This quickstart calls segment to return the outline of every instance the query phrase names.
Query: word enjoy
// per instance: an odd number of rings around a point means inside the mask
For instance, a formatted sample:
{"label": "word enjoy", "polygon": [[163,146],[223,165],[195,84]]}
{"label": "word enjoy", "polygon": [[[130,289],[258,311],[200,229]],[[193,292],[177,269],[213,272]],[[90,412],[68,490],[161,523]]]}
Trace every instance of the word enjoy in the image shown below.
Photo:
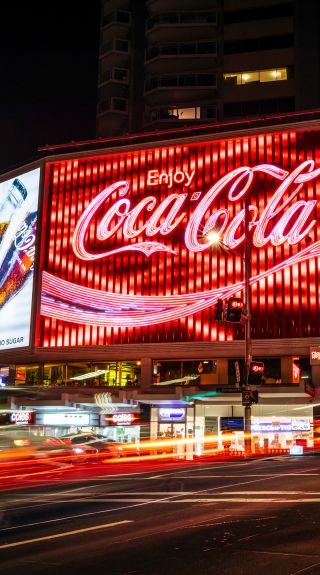
{"label": "word enjoy", "polygon": [[182,184],[186,186],[190,186],[195,174],[195,169],[190,174],[186,171],[179,171],[173,172],[173,170],[169,170],[169,172],[160,172],[160,174],[158,170],[151,170],[147,172],[147,186],[156,186],[162,184],[168,184],[168,188],[172,187],[174,183],[178,184]]}

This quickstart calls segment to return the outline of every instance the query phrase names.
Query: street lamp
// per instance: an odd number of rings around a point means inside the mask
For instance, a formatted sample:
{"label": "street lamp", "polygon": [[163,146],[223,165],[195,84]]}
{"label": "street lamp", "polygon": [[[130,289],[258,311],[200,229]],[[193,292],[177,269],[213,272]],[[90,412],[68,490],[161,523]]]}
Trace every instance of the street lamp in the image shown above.
{"label": "street lamp", "polygon": [[[252,359],[251,330],[251,291],[250,283],[251,261],[251,246],[249,234],[249,201],[247,197],[245,200],[245,216],[244,220],[245,226],[245,255],[244,259],[245,269],[245,354],[244,377],[244,388],[249,390],[249,377],[250,363]],[[251,405],[249,401],[249,404],[244,406],[244,414],[245,448],[245,455],[251,455]]]}
{"label": "street lamp", "polygon": [[[244,256],[237,251],[224,245],[219,235],[213,231],[208,234],[211,245],[218,244],[228,252],[234,252],[238,254],[244,262],[245,275],[244,298],[244,305],[245,337],[244,372],[243,374],[242,389],[250,391],[249,380],[250,365],[252,358],[251,331],[251,288],[250,284],[251,266],[251,245],[249,233],[249,201],[247,197],[245,200],[244,221],[244,235],[245,245]],[[244,409],[245,455],[250,456],[252,452],[251,439],[251,402],[249,401],[244,405]]]}

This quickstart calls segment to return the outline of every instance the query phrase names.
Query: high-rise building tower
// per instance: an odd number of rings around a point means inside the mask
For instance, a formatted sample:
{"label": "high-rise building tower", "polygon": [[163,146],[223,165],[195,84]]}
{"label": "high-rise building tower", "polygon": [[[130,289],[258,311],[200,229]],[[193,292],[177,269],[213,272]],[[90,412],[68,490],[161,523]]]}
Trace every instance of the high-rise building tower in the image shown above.
{"label": "high-rise building tower", "polygon": [[97,136],[112,136],[158,129],[166,129],[242,118],[304,110],[320,107],[320,5],[317,0],[308,0],[307,5],[299,0],[196,0],[106,0],[102,0],[97,113]]}

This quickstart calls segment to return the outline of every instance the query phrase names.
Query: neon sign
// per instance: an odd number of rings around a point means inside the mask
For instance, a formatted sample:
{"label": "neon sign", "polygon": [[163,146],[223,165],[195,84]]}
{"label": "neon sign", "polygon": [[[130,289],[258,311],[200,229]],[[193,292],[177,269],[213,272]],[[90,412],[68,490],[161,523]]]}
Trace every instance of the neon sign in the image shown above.
{"label": "neon sign", "polygon": [[[244,167],[234,170],[211,187],[197,207],[186,227],[184,238],[186,247],[191,251],[198,252],[209,249],[212,242],[206,239],[199,243],[198,237],[201,223],[205,234],[219,225],[219,233],[224,244],[231,249],[239,246],[244,240],[244,235],[239,235],[240,228],[244,221],[244,209],[240,210],[236,217],[231,220],[227,209],[214,211],[205,222],[204,215],[218,195],[226,189],[227,184],[233,183],[227,195],[230,202],[234,202],[246,194],[256,172],[265,173],[282,182],[260,215],[257,206],[249,205],[252,216],[249,228],[254,230],[253,243],[258,249],[270,243],[274,246],[280,246],[286,242],[290,245],[297,244],[310,233],[316,222],[313,216],[316,200],[300,200],[290,205],[304,183],[314,180],[320,175],[320,168],[314,169],[314,162],[309,160],[302,163],[291,173],[268,164],[259,165],[252,168]],[[201,311],[214,304],[219,297],[225,298],[244,288],[244,281],[208,292],[171,296],[145,296],[109,293],[73,284],[44,272],[43,277],[43,291],[41,312],[45,315],[68,321],[105,326],[142,326],[174,320]],[[186,216],[185,212],[179,213],[187,197],[187,193],[170,195],[156,209],[156,197],[148,196],[132,209],[130,201],[126,196],[129,190],[129,184],[123,180],[106,188],[87,206],[76,225],[72,241],[73,251],[78,258],[88,261],[105,258],[129,251],[142,252],[146,258],[158,252],[169,252],[175,255],[175,251],[159,242],[144,241],[130,244],[111,250],[92,253],[85,248],[85,239],[99,209],[104,202],[118,192],[121,199],[114,201],[97,226],[97,241],[104,242],[111,239],[121,227],[125,238],[130,240],[144,232],[148,236],[167,235],[173,232]],[[320,254],[320,241],[249,280],[252,284],[258,282],[282,269]],[[155,212],[140,228],[136,228],[138,216],[145,210]],[[267,232],[270,222],[280,215],[278,222]],[[115,217],[119,220],[112,227]],[[164,220],[163,215],[168,210]]]}
{"label": "neon sign", "polygon": [[109,419],[114,423],[118,425],[130,425],[134,422],[136,418],[134,413],[114,413],[111,418],[107,418]]}
{"label": "neon sign", "polygon": [[[218,298],[240,297],[244,286],[243,258],[236,256],[244,247],[244,199],[249,198],[251,261],[252,338],[320,336],[320,324],[314,320],[320,312],[320,302],[316,296],[319,272],[320,234],[317,213],[320,185],[320,130],[316,132],[285,132],[160,148],[49,162],[47,166],[48,244],[42,250],[41,318],[37,335],[38,346],[104,345],[108,343],[202,341],[243,339],[242,326],[220,325],[213,321],[213,307]],[[213,229],[229,249],[230,255],[217,251],[209,234]],[[282,309],[282,315],[273,313],[276,306]]]}

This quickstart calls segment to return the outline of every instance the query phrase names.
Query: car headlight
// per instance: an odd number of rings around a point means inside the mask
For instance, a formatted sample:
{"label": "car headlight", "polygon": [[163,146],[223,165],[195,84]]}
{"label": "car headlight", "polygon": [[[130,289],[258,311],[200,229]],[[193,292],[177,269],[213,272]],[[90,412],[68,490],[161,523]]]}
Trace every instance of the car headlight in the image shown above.
{"label": "car headlight", "polygon": [[83,449],[79,447],[75,447],[77,448],[73,448],[73,452],[77,454],[79,454],[84,453],[84,449]]}

